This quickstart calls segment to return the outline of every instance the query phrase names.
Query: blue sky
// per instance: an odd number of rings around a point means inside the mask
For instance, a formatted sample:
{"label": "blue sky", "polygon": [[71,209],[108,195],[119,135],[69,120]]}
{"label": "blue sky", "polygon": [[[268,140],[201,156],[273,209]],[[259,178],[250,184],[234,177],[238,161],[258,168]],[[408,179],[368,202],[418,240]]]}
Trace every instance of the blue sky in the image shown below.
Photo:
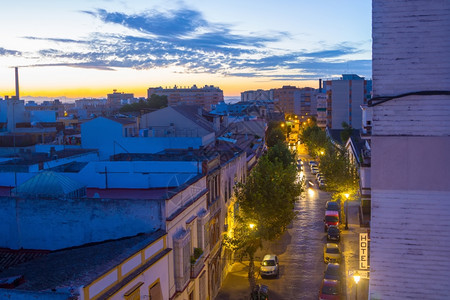
{"label": "blue sky", "polygon": [[221,87],[226,95],[238,95],[241,91],[259,88],[267,89],[289,84],[297,86],[316,86],[319,78],[336,77],[343,73],[354,73],[371,78],[371,0],[325,1],[288,0],[270,1],[237,0],[219,1],[194,0],[176,1],[110,1],[88,0],[66,1],[47,0],[39,1],[17,1],[3,4],[2,37],[0,44],[0,95],[13,94],[14,86],[14,73],[10,66],[20,66],[21,94],[37,96],[103,97],[113,89],[133,93],[137,96],[144,96],[147,88],[153,86],[184,86],[212,84]]}

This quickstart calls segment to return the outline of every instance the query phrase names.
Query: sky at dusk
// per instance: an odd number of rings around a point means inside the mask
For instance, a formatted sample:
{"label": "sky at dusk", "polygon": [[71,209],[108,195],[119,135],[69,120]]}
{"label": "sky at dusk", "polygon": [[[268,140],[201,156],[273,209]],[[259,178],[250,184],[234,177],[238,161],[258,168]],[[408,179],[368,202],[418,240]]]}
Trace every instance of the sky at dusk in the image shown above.
{"label": "sky at dusk", "polygon": [[318,87],[318,78],[338,77],[343,73],[352,73],[371,78],[371,0],[324,0],[320,1],[302,0],[186,0],[182,1],[160,0],[135,1],[91,0],[62,1],[58,0],[17,0],[2,3],[2,20],[0,46],[0,97],[14,94],[14,66],[19,66],[21,96],[48,97],[66,96],[70,98],[104,97],[114,89],[121,92],[134,93],[136,97],[146,96],[147,87],[193,86],[214,85],[220,87],[226,96],[238,96],[244,90],[277,88],[286,85]]}

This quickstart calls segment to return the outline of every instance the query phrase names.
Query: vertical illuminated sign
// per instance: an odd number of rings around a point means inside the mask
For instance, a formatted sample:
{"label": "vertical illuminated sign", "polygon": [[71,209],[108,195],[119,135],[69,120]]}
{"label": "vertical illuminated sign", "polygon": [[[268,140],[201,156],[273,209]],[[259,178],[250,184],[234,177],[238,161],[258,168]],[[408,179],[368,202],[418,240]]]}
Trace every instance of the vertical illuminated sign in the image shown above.
{"label": "vertical illuminated sign", "polygon": [[360,233],[359,236],[359,268],[362,269],[367,269],[368,267],[368,234],[366,233]]}

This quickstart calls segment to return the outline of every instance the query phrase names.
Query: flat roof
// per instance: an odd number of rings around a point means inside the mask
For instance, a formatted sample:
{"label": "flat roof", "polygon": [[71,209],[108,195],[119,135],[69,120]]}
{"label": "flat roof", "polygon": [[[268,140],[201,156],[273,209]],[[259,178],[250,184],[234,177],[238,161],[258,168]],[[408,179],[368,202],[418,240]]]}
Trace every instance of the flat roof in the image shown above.
{"label": "flat roof", "polygon": [[19,290],[39,291],[72,287],[86,286],[99,277],[123,262],[133,254],[143,249],[148,245],[166,235],[166,231],[161,230],[151,233],[147,233],[125,238],[89,244],[83,246],[54,251],[46,255],[10,268],[0,273],[0,278],[24,275],[25,282],[14,289]]}

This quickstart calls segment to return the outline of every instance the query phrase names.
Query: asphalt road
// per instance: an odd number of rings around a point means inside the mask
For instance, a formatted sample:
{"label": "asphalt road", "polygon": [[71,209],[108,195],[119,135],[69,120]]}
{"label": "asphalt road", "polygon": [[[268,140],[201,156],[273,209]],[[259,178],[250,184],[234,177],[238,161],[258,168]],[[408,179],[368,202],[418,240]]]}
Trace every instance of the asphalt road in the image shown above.
{"label": "asphalt road", "polygon": [[[296,202],[295,208],[297,215],[292,225],[280,240],[270,243],[265,243],[262,249],[255,254],[255,265],[259,268],[259,262],[265,254],[273,253],[279,256],[280,264],[280,278],[267,279],[257,278],[257,284],[264,284],[268,286],[271,300],[284,299],[317,299],[319,290],[325,267],[323,260],[323,247],[327,240],[323,228],[323,220],[325,208],[325,204],[330,198],[329,194],[318,189],[314,189],[314,194],[309,194],[306,190]],[[242,265],[238,263],[233,266],[233,271],[227,276],[216,300],[235,299],[245,299],[249,284],[245,277],[246,270],[244,261]],[[299,154],[305,163],[304,168],[306,179],[316,182],[307,165],[308,158],[303,154]]]}

